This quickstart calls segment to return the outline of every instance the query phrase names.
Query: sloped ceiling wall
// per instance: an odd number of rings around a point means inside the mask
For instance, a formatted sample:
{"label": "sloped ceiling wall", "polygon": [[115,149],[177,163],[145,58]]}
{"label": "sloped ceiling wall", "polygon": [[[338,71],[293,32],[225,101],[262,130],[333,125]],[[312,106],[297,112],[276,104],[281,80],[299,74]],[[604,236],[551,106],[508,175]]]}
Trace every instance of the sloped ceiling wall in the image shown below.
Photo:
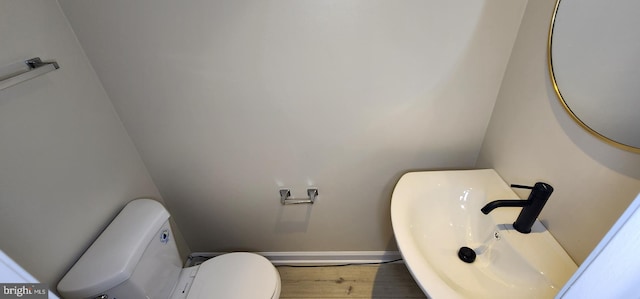
{"label": "sloped ceiling wall", "polygon": [[[162,1],[156,0],[112,1],[59,0],[62,7],[190,247],[196,251],[241,250],[279,251],[317,250],[385,250],[394,247],[389,216],[390,193],[398,177],[409,170],[474,167],[522,15],[526,0],[505,1],[309,1]],[[314,206],[280,206],[278,191],[282,186],[291,188],[294,197],[304,197],[308,186],[318,186],[320,197]]]}
{"label": "sloped ceiling wall", "polygon": [[[549,23],[556,0],[529,1],[518,35],[478,161],[478,166],[496,169],[507,182],[527,184],[544,180],[554,186],[554,192],[542,212],[540,218],[549,230],[577,263],[581,264],[640,191],[640,155],[618,149],[591,135],[571,119],[559,102],[551,82],[547,65],[547,43]],[[515,190],[523,197],[528,196],[528,192]]]}
{"label": "sloped ceiling wall", "polygon": [[45,60],[57,59],[60,69],[7,88],[0,91],[0,236],[0,249],[42,282],[55,289],[56,284],[127,202],[137,197],[146,197],[160,199],[160,195],[94,71],[84,54],[58,4],[49,0],[27,0],[23,1],[0,1],[0,68],[5,66],[38,56]]}

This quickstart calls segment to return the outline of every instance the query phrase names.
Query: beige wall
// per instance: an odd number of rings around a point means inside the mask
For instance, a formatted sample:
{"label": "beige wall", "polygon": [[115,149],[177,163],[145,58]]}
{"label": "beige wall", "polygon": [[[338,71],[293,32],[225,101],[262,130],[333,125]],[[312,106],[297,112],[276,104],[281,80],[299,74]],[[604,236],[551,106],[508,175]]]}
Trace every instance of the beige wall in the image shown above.
{"label": "beige wall", "polygon": [[[412,169],[469,168],[474,166],[526,1],[522,0],[390,1],[300,1],[296,0],[192,1],[85,1],[63,0],[59,1],[125,125],[192,249],[198,251],[241,249],[268,251],[330,250],[382,250],[395,247],[390,224],[389,205],[391,189],[401,174]],[[291,187],[295,197],[305,196],[308,185],[318,186],[320,196],[315,206],[281,207],[277,191],[282,186]]]}
{"label": "beige wall", "polygon": [[[561,107],[551,85],[547,67],[546,46],[549,23],[556,0],[529,1],[497,100],[477,166],[495,168],[508,183],[531,184],[538,180],[545,181],[554,186],[555,191],[542,213],[541,218],[555,237],[578,263],[582,262],[628,205],[640,191],[640,154],[625,152],[609,145],[592,136],[578,126]],[[519,196],[527,196],[526,191]]]}
{"label": "beige wall", "polygon": [[[272,251],[313,250],[382,250],[394,247],[388,215],[390,191],[400,174],[412,169],[471,168],[480,152],[477,167],[495,167],[508,183],[549,182],[557,189],[540,217],[577,262],[581,262],[640,190],[640,155],[615,149],[583,131],[561,108],[550,85],[546,65],[546,34],[554,0],[529,1],[520,31],[518,27],[526,1],[373,2],[255,1],[196,3],[60,0],[101,79],[194,251],[241,249]],[[0,233],[0,248],[39,279],[53,286],[125,203],[133,198],[160,196],[69,25],[55,1],[0,1],[0,66],[34,56],[59,60],[62,69],[0,92]],[[294,196],[302,196],[308,184],[320,187],[320,199],[313,207],[280,207],[276,192],[281,185],[293,188]],[[491,120],[481,151],[480,146],[490,116]],[[508,66],[506,61],[516,40]]]}
{"label": "beige wall", "polygon": [[45,75],[0,91],[0,236],[0,248],[39,280],[49,284],[53,290],[58,281],[121,208],[131,199],[144,196],[159,198],[158,192],[100,83],[83,52],[56,1],[45,0],[1,0],[0,5],[0,67],[36,56],[46,59],[56,59],[62,68]]}

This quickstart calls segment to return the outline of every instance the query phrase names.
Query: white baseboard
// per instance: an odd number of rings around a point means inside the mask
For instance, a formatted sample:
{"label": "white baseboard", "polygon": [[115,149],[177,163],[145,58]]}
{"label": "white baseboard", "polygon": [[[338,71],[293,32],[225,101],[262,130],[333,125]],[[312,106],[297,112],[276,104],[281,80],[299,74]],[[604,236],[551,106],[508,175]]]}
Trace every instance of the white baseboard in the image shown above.
{"label": "white baseboard", "polygon": [[[398,260],[402,258],[400,251],[297,251],[295,252],[255,252],[270,260],[275,265],[324,265],[347,264],[374,263],[387,262]],[[195,252],[190,255],[190,259],[195,258],[211,258],[227,252]]]}

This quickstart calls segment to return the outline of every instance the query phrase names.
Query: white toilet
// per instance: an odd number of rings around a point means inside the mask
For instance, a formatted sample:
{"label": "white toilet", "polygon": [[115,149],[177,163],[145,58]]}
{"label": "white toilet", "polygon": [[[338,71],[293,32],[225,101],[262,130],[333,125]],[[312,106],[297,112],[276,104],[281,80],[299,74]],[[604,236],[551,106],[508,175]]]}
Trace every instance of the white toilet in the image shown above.
{"label": "white toilet", "polygon": [[229,253],[210,259],[199,265],[183,269],[169,223],[169,214],[159,202],[148,199],[140,199],[130,202],[126,206],[62,279],[57,288],[61,296],[66,299],[84,299],[88,298],[113,299],[204,299],[278,299],[280,294],[280,278],[277,270],[265,257],[251,253]]}

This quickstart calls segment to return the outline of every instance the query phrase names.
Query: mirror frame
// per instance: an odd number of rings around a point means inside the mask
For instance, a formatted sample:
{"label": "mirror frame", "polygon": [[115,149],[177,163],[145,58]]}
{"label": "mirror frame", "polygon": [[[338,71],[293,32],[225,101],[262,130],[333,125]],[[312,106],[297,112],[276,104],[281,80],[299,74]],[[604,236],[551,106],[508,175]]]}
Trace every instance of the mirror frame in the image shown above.
{"label": "mirror frame", "polygon": [[552,45],[555,22],[556,17],[561,0],[557,0],[553,12],[549,28],[547,46],[547,56],[548,68],[552,85],[554,89],[558,99],[561,104],[571,117],[575,121],[584,129],[601,140],[611,145],[621,149],[635,153],[640,153],[640,148],[628,145],[609,138],[601,134],[590,127],[585,123],[573,112],[564,98],[557,84],[553,68]]}

